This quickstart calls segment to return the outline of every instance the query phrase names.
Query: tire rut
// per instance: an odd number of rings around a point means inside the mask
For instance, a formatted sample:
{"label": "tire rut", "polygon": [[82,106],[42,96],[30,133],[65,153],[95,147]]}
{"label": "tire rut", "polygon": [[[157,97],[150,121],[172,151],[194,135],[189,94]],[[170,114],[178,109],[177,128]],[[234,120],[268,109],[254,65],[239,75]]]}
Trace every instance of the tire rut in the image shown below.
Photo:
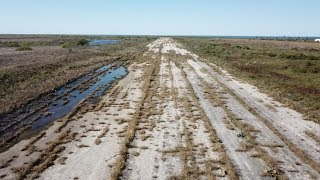
{"label": "tire rut", "polygon": [[[210,86],[210,89],[207,88],[208,91],[213,91],[219,96],[218,98],[223,102],[223,106],[226,111],[229,111],[229,114],[234,117],[235,124],[239,124],[241,129],[243,129],[243,133],[254,138],[254,143],[252,143],[258,150],[259,154],[255,154],[255,157],[265,159],[268,165],[268,169],[266,169],[266,173],[270,173],[272,172],[276,174],[283,172],[289,178],[308,179],[317,178],[317,172],[313,170],[310,166],[306,164],[299,158],[287,147],[283,141],[274,134],[272,130],[271,130],[257,118],[230,94],[213,79],[205,70],[201,69],[202,66],[196,66],[195,61],[189,61],[189,63],[195,70],[205,84],[208,83],[207,86]],[[216,93],[218,92],[224,92],[226,93]]]}

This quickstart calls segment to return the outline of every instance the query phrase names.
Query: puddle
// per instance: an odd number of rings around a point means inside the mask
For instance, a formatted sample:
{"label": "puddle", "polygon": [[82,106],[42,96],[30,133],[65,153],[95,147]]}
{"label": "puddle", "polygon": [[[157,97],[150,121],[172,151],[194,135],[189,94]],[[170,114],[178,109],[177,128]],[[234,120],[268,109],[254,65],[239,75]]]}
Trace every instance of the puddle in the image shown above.
{"label": "puddle", "polygon": [[1,145],[6,142],[11,144],[20,140],[20,138],[23,134],[35,132],[57,119],[61,118],[70,113],[81,101],[85,99],[84,103],[90,104],[95,103],[99,97],[103,95],[110,85],[114,81],[125,76],[127,72],[125,68],[121,66],[116,68],[112,68],[111,65],[106,65],[86,75],[55,90],[55,91],[29,103],[25,106],[1,118],[0,123],[0,135]]}
{"label": "puddle", "polygon": [[115,44],[119,43],[120,40],[108,40],[94,39],[95,40],[90,40],[89,43],[89,45],[93,46],[104,45]]}

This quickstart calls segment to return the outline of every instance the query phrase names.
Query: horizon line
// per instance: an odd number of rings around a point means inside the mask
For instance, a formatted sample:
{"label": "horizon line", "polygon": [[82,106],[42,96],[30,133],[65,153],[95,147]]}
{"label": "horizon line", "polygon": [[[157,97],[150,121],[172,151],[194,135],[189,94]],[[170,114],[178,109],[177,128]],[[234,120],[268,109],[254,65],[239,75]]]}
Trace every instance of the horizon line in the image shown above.
{"label": "horizon line", "polygon": [[269,38],[267,37],[274,38],[320,38],[320,34],[319,36],[315,35],[306,35],[300,36],[292,35],[294,36],[286,35],[187,35],[189,34],[183,35],[168,35],[162,34],[164,35],[154,34],[84,34],[78,33],[80,34],[74,33],[0,33],[0,35],[64,35],[73,36],[71,35],[78,36],[146,36],[167,37],[165,36],[174,37],[264,37]]}

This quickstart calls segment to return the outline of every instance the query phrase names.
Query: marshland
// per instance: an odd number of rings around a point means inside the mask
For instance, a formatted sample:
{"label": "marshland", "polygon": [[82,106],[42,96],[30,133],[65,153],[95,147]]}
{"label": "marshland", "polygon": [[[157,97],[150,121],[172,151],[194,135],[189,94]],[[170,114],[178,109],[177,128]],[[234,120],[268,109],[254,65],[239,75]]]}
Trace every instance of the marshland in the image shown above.
{"label": "marshland", "polygon": [[204,0],[200,1],[151,1],[145,0],[97,1],[74,0],[64,1],[13,0],[0,2],[0,101],[0,179],[10,180],[21,179],[74,179],[95,180],[142,179],[213,180],[217,179],[232,180],[272,179],[281,180],[320,180],[320,32],[318,9],[320,1],[239,1],[235,0],[223,1]]}
{"label": "marshland", "polygon": [[[317,101],[318,65],[317,45],[312,42],[287,42],[287,47],[280,40],[195,38],[187,37],[166,38],[146,37],[113,37],[112,43],[90,45],[90,40],[98,37],[86,37],[34,36],[19,38],[14,36],[8,45],[28,41],[32,50],[17,51],[12,47],[2,47],[2,59],[8,59],[2,63],[3,102],[17,96],[25,96],[4,106],[1,121],[1,177],[7,179],[39,178],[44,179],[88,178],[101,179],[178,178],[182,179],[193,178],[251,179],[257,177],[264,179],[275,178],[281,179],[294,178],[316,179],[319,175],[319,128]],[[304,97],[302,89],[288,89],[289,85],[314,90]],[[44,53],[51,54],[50,59],[42,60]],[[309,69],[299,70],[305,63],[310,64]],[[296,57],[292,55],[296,50],[303,55]],[[20,61],[22,57],[31,57],[26,61]],[[270,48],[271,44],[273,49],[268,53],[265,48]],[[65,43],[73,45],[66,50]],[[299,95],[304,98],[299,101],[295,98]],[[293,93],[286,98],[285,93]],[[24,69],[18,64],[24,63]],[[307,75],[302,78],[299,73]]]}

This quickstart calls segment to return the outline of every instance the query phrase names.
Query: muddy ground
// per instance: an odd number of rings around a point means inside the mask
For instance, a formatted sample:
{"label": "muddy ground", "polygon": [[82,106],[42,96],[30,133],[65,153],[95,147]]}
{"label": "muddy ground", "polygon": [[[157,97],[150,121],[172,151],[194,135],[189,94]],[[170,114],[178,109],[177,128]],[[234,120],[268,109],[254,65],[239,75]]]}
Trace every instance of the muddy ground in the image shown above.
{"label": "muddy ground", "polygon": [[320,163],[320,124],[304,120],[301,114],[287,107],[261,92],[256,87],[239,80],[215,64],[207,63],[197,55],[184,49],[181,44],[169,38],[160,38],[145,46],[149,49],[129,63],[127,75],[112,86],[96,105],[85,106],[81,103],[73,112],[32,138],[22,141],[0,154],[0,177],[6,179],[167,179],[320,179]]}

